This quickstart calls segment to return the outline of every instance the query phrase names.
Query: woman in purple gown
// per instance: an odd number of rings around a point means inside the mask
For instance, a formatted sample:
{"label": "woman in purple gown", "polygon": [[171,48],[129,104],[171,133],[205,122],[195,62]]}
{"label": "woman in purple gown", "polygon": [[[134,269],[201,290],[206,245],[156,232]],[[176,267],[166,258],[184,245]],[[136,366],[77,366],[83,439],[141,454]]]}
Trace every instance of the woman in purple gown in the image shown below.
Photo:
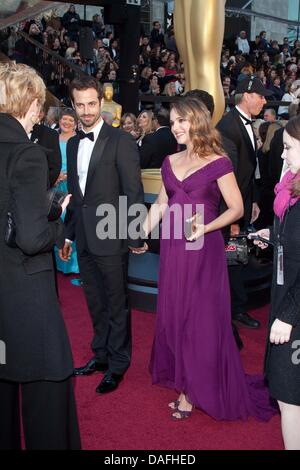
{"label": "woman in purple gown", "polygon": [[[162,220],[158,303],[156,328],[150,367],[153,383],[174,389],[179,393],[178,399],[169,404],[174,419],[189,418],[193,407],[201,409],[216,419],[246,419],[250,414],[262,419],[269,419],[275,412],[270,406],[268,394],[259,378],[246,378],[232,332],[230,294],[224,244],[221,229],[239,219],[243,213],[243,204],[230,161],[224,154],[218,132],[212,128],[210,116],[205,106],[192,98],[183,98],[174,104],[171,110],[171,122],[172,130],[179,144],[186,145],[186,150],[166,158],[162,167],[163,184],[157,200],[144,223],[144,230],[147,235]],[[182,214],[187,207],[192,208],[193,220],[191,234],[179,237],[178,230],[184,231],[186,216]],[[219,216],[219,206],[222,195],[228,208],[223,214]],[[202,220],[197,211],[200,205],[204,205]],[[170,236],[165,236],[167,232],[166,225],[170,227]]]}

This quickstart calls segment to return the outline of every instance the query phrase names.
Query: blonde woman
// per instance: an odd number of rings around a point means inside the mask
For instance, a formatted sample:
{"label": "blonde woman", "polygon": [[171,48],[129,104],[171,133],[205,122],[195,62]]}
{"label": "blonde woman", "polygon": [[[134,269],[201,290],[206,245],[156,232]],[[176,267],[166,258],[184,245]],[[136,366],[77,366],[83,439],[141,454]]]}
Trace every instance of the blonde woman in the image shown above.
{"label": "blonde woman", "polygon": [[143,139],[146,135],[151,133],[154,131],[153,124],[153,112],[150,110],[143,110],[139,115],[137,119],[138,129],[139,134],[140,132],[140,136],[137,141],[138,146],[141,147],[142,145]]}
{"label": "blonde woman", "polygon": [[[1,357],[0,376],[0,449],[21,449],[21,412],[26,449],[80,449],[80,441],[72,383],[73,364],[71,349],[55,291],[53,267],[51,252],[54,245],[62,246],[64,242],[63,221],[48,222],[47,185],[48,181],[47,158],[41,147],[29,141],[28,135],[39,119],[39,112],[45,100],[45,84],[33,69],[23,64],[0,65],[0,228],[2,235],[0,239],[0,342],[5,345],[5,358]],[[9,245],[4,241],[8,211],[12,214],[15,225],[15,246]],[[20,396],[22,400],[22,407],[20,412]]]}
{"label": "blonde woman", "polygon": [[137,120],[136,116],[132,113],[124,113],[121,119],[121,123],[120,126],[125,132],[129,132],[135,139],[137,139],[139,135],[137,128]]}

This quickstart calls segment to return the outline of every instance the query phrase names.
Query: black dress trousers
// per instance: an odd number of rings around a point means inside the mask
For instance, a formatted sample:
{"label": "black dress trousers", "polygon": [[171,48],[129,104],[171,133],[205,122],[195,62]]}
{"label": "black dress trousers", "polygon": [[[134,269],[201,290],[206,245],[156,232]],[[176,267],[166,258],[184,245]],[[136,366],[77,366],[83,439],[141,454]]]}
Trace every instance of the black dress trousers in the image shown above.
{"label": "black dress trousers", "polygon": [[22,415],[23,430],[26,450],[80,450],[81,446],[72,380],[70,378],[61,382],[53,382],[43,381],[20,384],[13,382],[0,381],[0,450],[16,450],[21,449],[21,423],[20,416]]}

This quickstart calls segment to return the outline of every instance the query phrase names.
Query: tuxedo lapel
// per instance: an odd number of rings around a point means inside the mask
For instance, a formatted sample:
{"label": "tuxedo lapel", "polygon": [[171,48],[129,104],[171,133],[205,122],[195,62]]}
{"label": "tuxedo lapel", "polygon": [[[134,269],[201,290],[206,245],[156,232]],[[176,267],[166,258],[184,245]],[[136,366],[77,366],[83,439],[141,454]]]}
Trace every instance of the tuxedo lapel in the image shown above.
{"label": "tuxedo lapel", "polygon": [[69,167],[71,171],[71,175],[69,175],[69,170],[68,173],[68,178],[71,177],[74,183],[74,184],[78,191],[82,199],[83,195],[79,184],[78,167],[78,151],[80,140],[76,135],[69,144],[69,152],[67,156],[68,162],[68,167]]}
{"label": "tuxedo lapel", "polygon": [[89,165],[87,178],[86,185],[86,189],[88,189],[90,181],[96,168],[99,163],[101,159],[107,142],[109,138],[109,126],[104,122],[103,124],[97,140],[94,146]]}
{"label": "tuxedo lapel", "polygon": [[242,134],[249,149],[250,153],[253,157],[254,161],[256,157],[256,149],[257,145],[255,135],[254,136],[255,146],[255,150],[254,150],[252,142],[248,133],[243,122],[238,113],[234,108],[233,113],[235,114],[233,114],[237,124]]}

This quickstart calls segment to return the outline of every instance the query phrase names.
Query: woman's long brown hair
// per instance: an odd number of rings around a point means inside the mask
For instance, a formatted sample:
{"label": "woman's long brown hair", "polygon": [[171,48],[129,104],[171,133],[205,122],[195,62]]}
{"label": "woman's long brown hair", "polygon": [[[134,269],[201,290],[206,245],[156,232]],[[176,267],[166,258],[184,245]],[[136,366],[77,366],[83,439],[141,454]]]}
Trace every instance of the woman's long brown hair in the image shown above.
{"label": "woman's long brown hair", "polygon": [[191,124],[190,131],[190,135],[193,145],[194,152],[200,157],[206,157],[214,154],[218,155],[227,156],[222,146],[220,133],[212,126],[211,116],[205,105],[195,98],[189,97],[182,97],[171,105],[171,109],[176,110],[180,117],[188,120]]}

